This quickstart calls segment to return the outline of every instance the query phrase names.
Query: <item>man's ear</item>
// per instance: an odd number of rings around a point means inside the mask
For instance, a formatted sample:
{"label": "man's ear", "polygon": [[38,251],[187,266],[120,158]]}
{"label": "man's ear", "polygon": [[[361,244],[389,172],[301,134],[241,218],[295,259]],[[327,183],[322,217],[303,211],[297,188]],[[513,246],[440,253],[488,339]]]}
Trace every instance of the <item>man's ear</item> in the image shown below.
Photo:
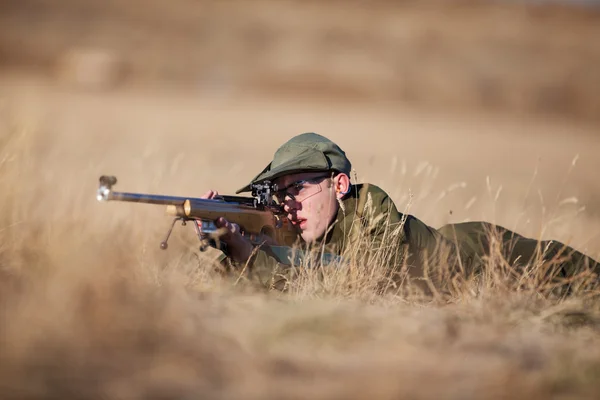
{"label": "man's ear", "polygon": [[336,193],[336,197],[339,199],[343,198],[349,192],[351,184],[350,183],[350,178],[344,173],[340,173],[334,177],[334,185]]}

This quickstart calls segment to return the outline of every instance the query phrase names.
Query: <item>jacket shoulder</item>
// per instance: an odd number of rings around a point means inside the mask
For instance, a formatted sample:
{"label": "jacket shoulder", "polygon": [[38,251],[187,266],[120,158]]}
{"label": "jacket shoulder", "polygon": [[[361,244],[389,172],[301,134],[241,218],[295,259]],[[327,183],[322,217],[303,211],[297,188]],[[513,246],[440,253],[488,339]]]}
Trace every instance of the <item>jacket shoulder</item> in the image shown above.
{"label": "jacket shoulder", "polygon": [[354,185],[351,198],[355,199],[357,205],[356,209],[358,213],[363,214],[367,206],[371,206],[377,211],[383,209],[397,211],[393,201],[387,192],[377,185],[369,183],[363,183]]}
{"label": "jacket shoulder", "polygon": [[389,197],[388,193],[383,189],[375,184],[369,183],[363,183],[354,185],[354,191],[358,192],[359,196],[363,196],[369,194],[372,196],[385,197]]}

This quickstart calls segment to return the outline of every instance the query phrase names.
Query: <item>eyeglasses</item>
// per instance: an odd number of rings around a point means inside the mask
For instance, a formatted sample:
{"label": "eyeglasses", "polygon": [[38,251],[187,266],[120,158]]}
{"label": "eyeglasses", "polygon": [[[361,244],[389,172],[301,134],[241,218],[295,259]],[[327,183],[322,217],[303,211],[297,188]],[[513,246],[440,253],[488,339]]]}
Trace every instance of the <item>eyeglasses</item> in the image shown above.
{"label": "eyeglasses", "polygon": [[331,174],[296,181],[288,185],[281,189],[277,189],[274,194],[280,204],[288,197],[289,197],[293,200],[300,202],[322,191],[320,183],[323,179],[331,177]]}

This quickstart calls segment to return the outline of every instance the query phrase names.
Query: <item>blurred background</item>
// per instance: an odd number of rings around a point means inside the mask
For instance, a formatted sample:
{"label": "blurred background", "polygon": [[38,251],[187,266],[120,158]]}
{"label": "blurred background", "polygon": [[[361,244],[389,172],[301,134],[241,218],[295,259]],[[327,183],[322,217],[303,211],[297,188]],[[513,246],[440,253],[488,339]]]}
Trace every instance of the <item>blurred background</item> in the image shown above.
{"label": "blurred background", "polygon": [[[122,190],[198,196],[211,187],[227,194],[242,186],[268,163],[276,148],[296,133],[314,131],[336,140],[352,159],[359,179],[379,184],[392,195],[401,209],[410,206],[410,212],[432,225],[485,218],[529,235],[559,238],[593,254],[600,254],[600,159],[600,1],[540,1],[244,0],[99,1],[83,0],[1,0],[0,5],[0,111],[5,123],[3,132],[30,131],[33,178],[39,191],[65,197],[89,214],[116,212],[93,201],[99,174],[116,174]],[[164,215],[154,215],[153,224],[165,224]]]}
{"label": "blurred background", "polygon": [[316,96],[334,101],[400,101],[447,110],[500,111],[594,119],[600,119],[600,70],[598,9],[596,1],[391,1],[387,0],[313,1],[226,0],[219,1],[177,0],[166,3],[161,1],[21,0],[3,0],[0,45],[1,67],[6,71],[31,72],[81,85],[108,88],[166,85],[197,94],[209,92],[233,96],[246,93],[312,98]]}
{"label": "blurred background", "polygon": [[283,399],[370,398],[483,398],[496,399],[599,398],[598,306],[576,302],[562,309],[539,294],[505,292],[505,287],[462,293],[456,300],[412,305],[410,299],[375,299],[372,272],[364,286],[355,274],[320,285],[311,282],[289,297],[251,296],[229,281],[221,282],[199,251],[193,228],[175,228],[167,252],[159,248],[171,222],[160,206],[97,202],[98,177],[107,173],[119,178],[115,190],[181,196],[200,196],[211,188],[230,195],[262,170],[280,145],[296,134],[313,130],[336,141],[351,158],[357,179],[382,186],[402,209],[436,228],[448,222],[488,220],[532,237],[558,239],[600,260],[600,1],[297,0],[0,0],[0,399],[67,398],[189,398],[195,392],[206,398]]}

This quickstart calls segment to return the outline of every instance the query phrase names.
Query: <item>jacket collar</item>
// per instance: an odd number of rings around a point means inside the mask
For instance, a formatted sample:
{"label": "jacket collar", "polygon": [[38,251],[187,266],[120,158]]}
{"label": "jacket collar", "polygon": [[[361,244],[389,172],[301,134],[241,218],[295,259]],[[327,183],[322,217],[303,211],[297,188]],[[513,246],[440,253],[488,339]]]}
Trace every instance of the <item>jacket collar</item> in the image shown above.
{"label": "jacket collar", "polygon": [[338,211],[325,237],[321,242],[330,251],[340,253],[344,248],[351,231],[353,223],[356,223],[357,210],[359,201],[359,194],[362,188],[362,184],[352,185],[351,191],[341,201],[342,206],[338,207]]}

